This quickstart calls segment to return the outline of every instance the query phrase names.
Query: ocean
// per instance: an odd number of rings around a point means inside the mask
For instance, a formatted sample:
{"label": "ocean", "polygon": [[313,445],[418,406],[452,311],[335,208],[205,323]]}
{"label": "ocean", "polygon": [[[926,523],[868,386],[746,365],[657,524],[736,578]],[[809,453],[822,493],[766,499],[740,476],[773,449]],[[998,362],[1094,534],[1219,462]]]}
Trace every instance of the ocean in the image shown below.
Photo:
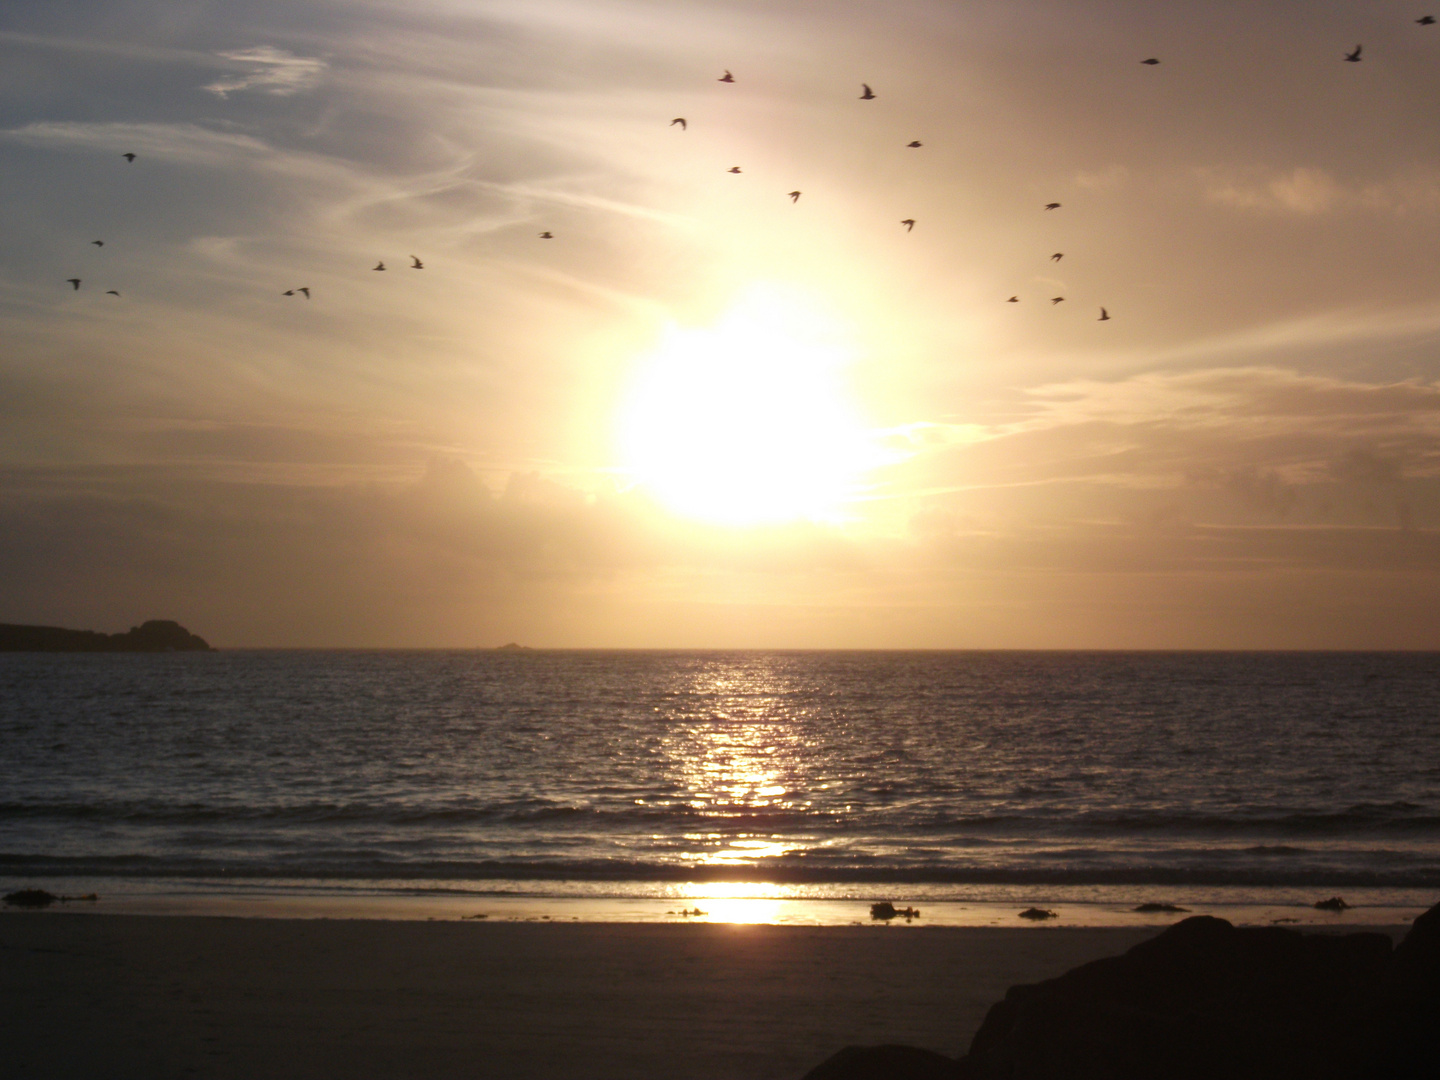
{"label": "ocean", "polygon": [[923,901],[934,911],[984,910],[1022,903],[1092,904],[1119,910],[1155,897],[1196,907],[1303,907],[1337,892],[1362,907],[1420,911],[1440,894],[1440,655],[1297,653],[454,651],[239,651],[204,654],[0,654],[0,885],[121,896],[459,897],[472,902],[623,901],[633,910],[673,915],[676,898],[783,899],[841,919],[877,897]]}

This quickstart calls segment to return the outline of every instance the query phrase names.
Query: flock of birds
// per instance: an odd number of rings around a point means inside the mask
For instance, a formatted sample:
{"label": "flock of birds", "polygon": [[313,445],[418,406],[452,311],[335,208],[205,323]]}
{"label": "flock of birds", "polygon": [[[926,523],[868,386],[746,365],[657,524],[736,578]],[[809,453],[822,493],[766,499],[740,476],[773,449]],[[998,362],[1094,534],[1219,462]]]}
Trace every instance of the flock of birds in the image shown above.
{"label": "flock of birds", "polygon": [[[1343,61],[1353,63],[1362,62],[1363,46],[1358,43],[1352,50],[1342,54]],[[283,291],[282,296],[289,297],[303,295],[308,301],[311,297],[311,288],[306,285]],[[877,96],[869,84],[862,82],[860,100],[876,100]],[[1437,19],[1431,15],[1425,15],[1413,21],[1422,26],[1436,25]],[[674,117],[669,126],[679,126],[683,132],[689,130],[686,117]],[[733,85],[736,81],[732,72],[727,68],[717,81]],[[412,253],[409,269],[424,270],[424,262]],[[74,291],[79,291],[83,282],[82,277],[65,278]],[[917,223],[915,218],[904,218],[899,223],[910,233]],[[785,193],[794,205],[803,195],[799,189]],[[1054,211],[1063,208],[1059,201],[1043,204],[1043,211]],[[1140,60],[1141,65],[1156,66],[1162,62],[1155,56]],[[1098,321],[1110,321],[1111,317],[1106,307],[1100,306]],[[132,151],[119,155],[133,165],[138,155]],[[378,260],[372,271],[382,272],[388,270],[383,260]],[[913,140],[905,145],[911,149],[919,149],[924,145],[920,140]],[[1064,252],[1054,252],[1049,260],[1058,263],[1064,258]],[[1051,306],[1065,302],[1065,296],[1050,297]],[[547,230],[538,234],[540,239],[554,239],[554,234]],[[735,165],[726,171],[732,174],[742,174],[741,166]],[[104,241],[98,239],[90,242],[96,248],[104,248]],[[1012,294],[1005,302],[1020,303],[1020,297]],[[119,290],[108,289],[106,295],[121,297]]]}

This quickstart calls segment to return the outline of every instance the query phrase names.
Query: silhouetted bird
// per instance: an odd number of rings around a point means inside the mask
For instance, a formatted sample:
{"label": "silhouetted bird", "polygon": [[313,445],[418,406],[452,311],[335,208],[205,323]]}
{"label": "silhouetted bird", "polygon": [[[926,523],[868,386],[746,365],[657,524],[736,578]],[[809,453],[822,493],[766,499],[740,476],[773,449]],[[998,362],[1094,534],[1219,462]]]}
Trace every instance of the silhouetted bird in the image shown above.
{"label": "silhouetted bird", "polygon": [[729,173],[738,174],[742,172],[741,168],[738,165],[727,170]]}
{"label": "silhouetted bird", "polygon": [[68,283],[72,284],[73,289],[77,292],[81,284],[81,279],[71,278],[73,279],[66,279]]}
{"label": "silhouetted bird", "polygon": [[374,271],[385,271],[386,269],[385,265],[383,261],[379,261],[376,266],[371,269]]}
{"label": "silhouetted bird", "polygon": [[1057,253],[1052,254],[1050,258],[1051,261],[1058,262],[1063,258],[1063,253]]}
{"label": "silhouetted bird", "polygon": [[801,195],[800,191],[796,190],[788,193],[788,197],[792,198],[792,203],[797,203]]}
{"label": "silhouetted bird", "polygon": [[105,295],[112,295],[118,297],[122,294],[115,290],[107,290]]}
{"label": "silhouetted bird", "polygon": [[1019,303],[1019,296],[1012,296],[1005,302],[1010,303]]}
{"label": "silhouetted bird", "polygon": [[285,291],[282,295],[287,296],[293,296],[298,292],[303,293],[307,300],[310,299],[310,291],[308,287],[298,287],[300,288]]}
{"label": "silhouetted bird", "polygon": [[424,264],[420,259],[412,254],[410,258],[412,261],[411,268],[416,269],[424,269]]}
{"label": "silhouetted bird", "polygon": [[915,219],[903,219],[900,223],[906,226],[907,232],[912,231],[915,224]]}
{"label": "silhouetted bird", "polygon": [[1420,25],[1434,25],[1436,22],[1435,16],[1427,15],[1416,20],[1416,23]]}
{"label": "silhouetted bird", "polygon": [[137,155],[131,152],[128,152],[121,155],[123,157],[127,160],[127,162],[131,163],[135,160]]}
{"label": "silhouetted bird", "polygon": [[1361,58],[1362,46],[1357,44],[1353,51],[1345,54],[1343,59],[1348,62],[1361,62]]}
{"label": "silhouetted bird", "polygon": [[919,148],[923,145],[920,141],[916,140],[909,143],[907,145],[908,148]]}
{"label": "silhouetted bird", "polygon": [[1109,321],[1110,317],[1106,308],[1102,306],[1100,309],[1100,315],[1098,321]]}
{"label": "silhouetted bird", "polygon": [[539,237],[545,239],[549,239],[553,238],[553,233],[546,231],[539,234]]}
{"label": "silhouetted bird", "polygon": [[873,100],[876,96],[868,84],[862,83],[863,92],[860,98],[862,100]]}
{"label": "silhouetted bird", "polygon": [[1152,66],[1157,65],[1161,62],[1156,58],[1148,58],[1141,61],[1142,64]]}
{"label": "silhouetted bird", "polygon": [[1064,301],[1064,297],[1055,297],[1051,299],[1052,306],[1059,303]]}
{"label": "silhouetted bird", "polygon": [[716,80],[727,83],[733,83],[735,80],[730,70],[726,69],[723,76]]}
{"label": "silhouetted bird", "polygon": [[1061,203],[1055,202],[1053,203],[1049,203],[1044,206],[1044,209],[1047,211],[1053,210],[1061,207]]}
{"label": "silhouetted bird", "polygon": [[100,240],[92,240],[91,244],[98,247],[104,247],[104,242]]}
{"label": "silhouetted bird", "polygon": [[688,125],[686,119],[682,117],[678,117],[671,120],[669,127],[670,126],[674,126],[678,124],[682,127],[682,131],[688,130]]}

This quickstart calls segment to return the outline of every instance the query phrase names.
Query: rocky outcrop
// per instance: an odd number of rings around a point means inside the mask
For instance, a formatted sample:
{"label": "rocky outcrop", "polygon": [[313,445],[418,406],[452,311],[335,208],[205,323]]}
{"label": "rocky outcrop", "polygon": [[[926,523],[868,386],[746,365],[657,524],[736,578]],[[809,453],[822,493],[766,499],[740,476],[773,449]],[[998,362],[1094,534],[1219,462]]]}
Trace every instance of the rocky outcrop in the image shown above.
{"label": "rocky outcrop", "polygon": [[958,1061],[905,1047],[847,1048],[810,1072],[805,1080],[1115,1080],[1420,1080],[1440,1076],[1440,904],[1419,918],[1398,948],[1381,933],[1307,934],[1280,928],[1237,928],[1220,918],[1190,917],[1122,955],[1099,960],[1042,983],[1012,987],[988,1013],[967,1054]]}
{"label": "rocky outcrop", "polygon": [[1359,1077],[1366,1050],[1362,1019],[1391,961],[1391,940],[1383,934],[1311,935],[1273,927],[1240,929],[1221,919],[1197,915],[1122,955],[1093,962],[1047,982],[1011,988],[1003,1001],[992,1007],[955,1075],[964,1080],[1059,1080],[1063,1078],[1209,1079]]}
{"label": "rocky outcrop", "polygon": [[931,1051],[903,1045],[884,1045],[871,1047],[850,1046],[843,1049],[807,1073],[802,1080],[952,1080],[956,1063],[953,1059]]}
{"label": "rocky outcrop", "polygon": [[121,634],[108,635],[99,632],[26,625],[0,624],[0,651],[75,652],[137,652],[214,651],[203,638],[190,633],[178,623],[168,620],[150,620]]}

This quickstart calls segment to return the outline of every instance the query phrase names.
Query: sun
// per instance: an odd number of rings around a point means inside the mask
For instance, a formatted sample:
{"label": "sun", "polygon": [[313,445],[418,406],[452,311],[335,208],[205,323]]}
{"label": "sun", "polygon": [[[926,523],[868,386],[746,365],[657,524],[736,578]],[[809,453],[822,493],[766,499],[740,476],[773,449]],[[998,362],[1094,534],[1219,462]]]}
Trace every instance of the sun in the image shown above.
{"label": "sun", "polygon": [[711,328],[668,327],[658,347],[643,361],[618,417],[618,442],[623,471],[672,511],[682,516],[725,525],[744,526],[800,520],[838,521],[863,488],[864,478],[883,459],[850,392],[846,371],[855,360],[842,325],[797,291],[762,285],[752,287]]}

